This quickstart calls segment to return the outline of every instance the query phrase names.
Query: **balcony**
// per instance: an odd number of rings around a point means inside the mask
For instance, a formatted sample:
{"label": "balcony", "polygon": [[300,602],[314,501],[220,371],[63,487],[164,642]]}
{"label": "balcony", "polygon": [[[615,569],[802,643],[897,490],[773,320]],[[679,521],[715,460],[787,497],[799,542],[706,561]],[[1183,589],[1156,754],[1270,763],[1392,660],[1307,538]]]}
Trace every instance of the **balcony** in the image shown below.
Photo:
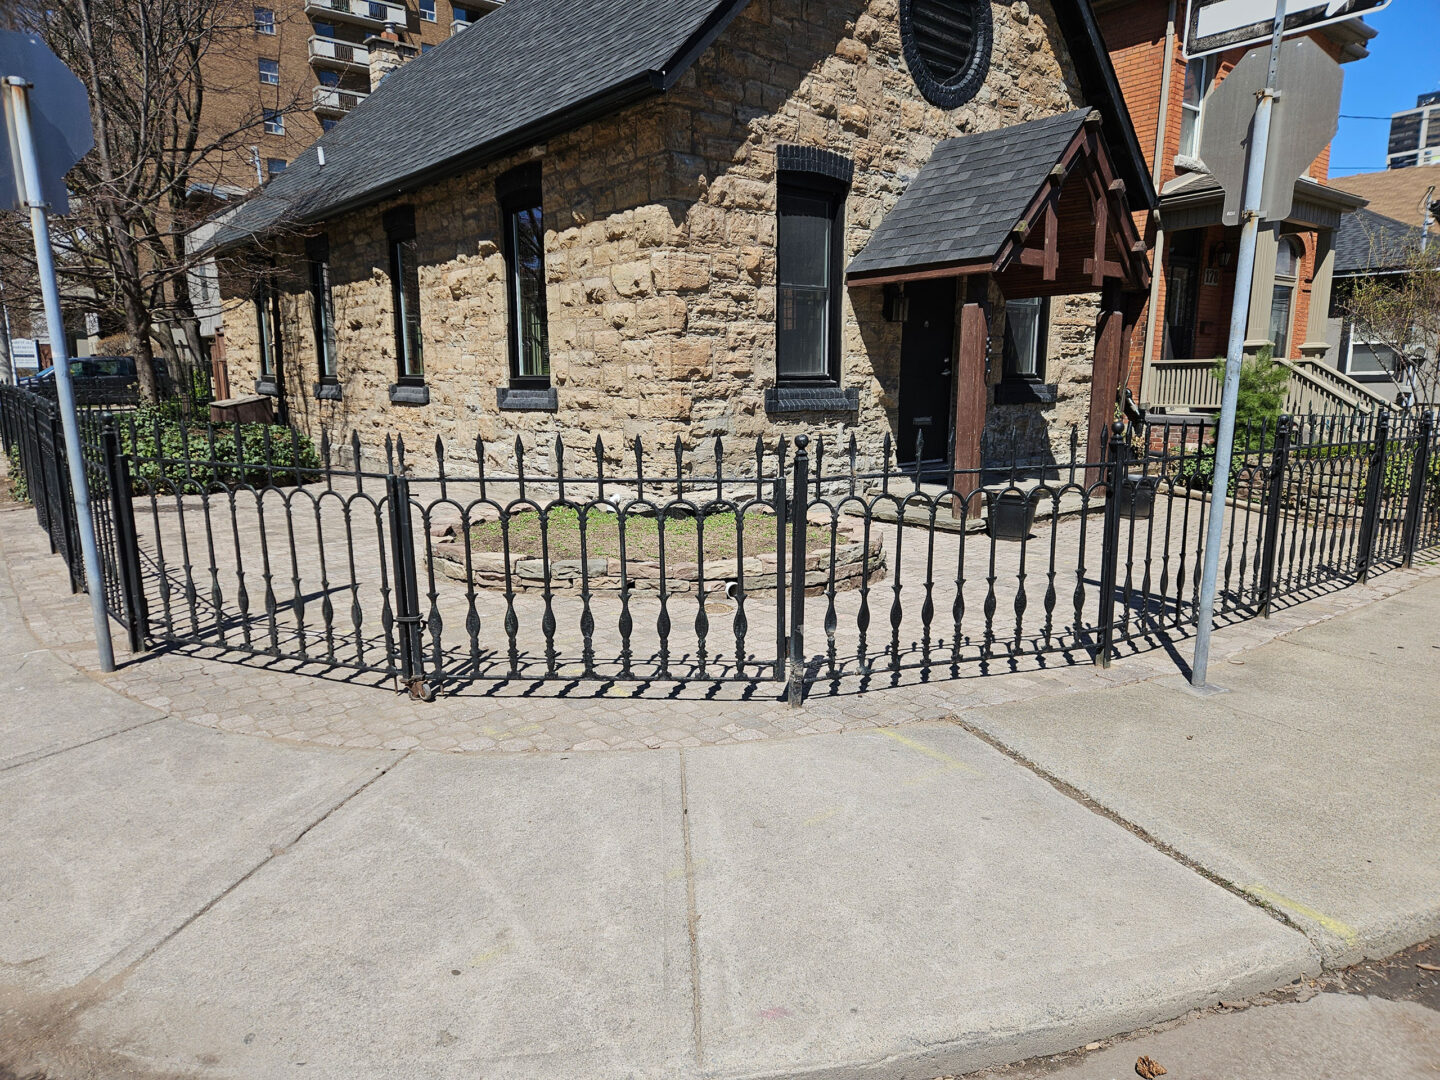
{"label": "balcony", "polygon": [[473,25],[482,16],[503,6],[505,0],[473,0],[464,7],[457,7],[456,11],[468,11],[467,18],[458,18],[452,21],[450,29],[451,37],[459,33]]}
{"label": "balcony", "polygon": [[324,85],[314,87],[312,110],[319,115],[337,117],[343,116],[353,109],[369,95],[365,93]]}
{"label": "balcony", "polygon": [[368,71],[369,63],[369,54],[366,46],[327,37],[313,36],[309,38],[309,58],[312,66],[344,71]]}
{"label": "balcony", "polygon": [[326,20],[342,21],[378,30],[389,22],[401,27],[406,26],[407,16],[405,6],[383,0],[305,0],[304,9],[307,15]]}

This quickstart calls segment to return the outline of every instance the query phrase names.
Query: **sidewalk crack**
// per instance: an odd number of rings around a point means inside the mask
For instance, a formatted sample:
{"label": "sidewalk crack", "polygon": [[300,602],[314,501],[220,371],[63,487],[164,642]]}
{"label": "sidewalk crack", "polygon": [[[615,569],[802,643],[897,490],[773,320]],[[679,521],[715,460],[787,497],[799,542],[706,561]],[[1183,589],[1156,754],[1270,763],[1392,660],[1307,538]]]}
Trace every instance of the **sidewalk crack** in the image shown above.
{"label": "sidewalk crack", "polygon": [[685,753],[682,748],[679,752],[682,827],[684,851],[689,957],[692,997],[692,1026],[697,1067],[704,1068],[704,1057],[702,1031],[702,1016],[698,942],[698,915],[696,898],[695,867],[692,851],[692,841],[688,810],[688,786]]}

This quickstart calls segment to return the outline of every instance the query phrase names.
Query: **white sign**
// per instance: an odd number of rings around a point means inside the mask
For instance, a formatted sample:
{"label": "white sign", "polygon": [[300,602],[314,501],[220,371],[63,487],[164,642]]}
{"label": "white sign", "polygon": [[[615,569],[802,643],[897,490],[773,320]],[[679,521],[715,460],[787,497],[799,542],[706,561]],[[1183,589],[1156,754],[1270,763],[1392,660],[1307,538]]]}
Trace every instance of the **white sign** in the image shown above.
{"label": "white sign", "polygon": [[93,337],[98,335],[100,331],[100,323],[98,314],[93,312],[89,312],[85,314],[85,326],[87,335]]}
{"label": "white sign", "polygon": [[36,340],[28,338],[13,338],[11,342],[11,356],[13,364],[17,366],[34,367],[38,366],[38,352]]}
{"label": "white sign", "polygon": [[[1188,59],[1237,48],[1268,42],[1272,36],[1278,0],[1189,0],[1184,53]],[[1389,6],[1390,0],[1287,0],[1284,33],[1288,36],[1383,9]]]}

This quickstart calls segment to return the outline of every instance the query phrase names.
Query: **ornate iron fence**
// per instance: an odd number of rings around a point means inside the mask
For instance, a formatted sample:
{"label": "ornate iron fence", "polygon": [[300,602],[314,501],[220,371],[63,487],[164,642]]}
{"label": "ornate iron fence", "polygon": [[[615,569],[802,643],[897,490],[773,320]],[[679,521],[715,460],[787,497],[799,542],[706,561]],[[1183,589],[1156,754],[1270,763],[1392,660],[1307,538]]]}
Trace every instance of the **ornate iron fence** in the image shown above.
{"label": "ornate iron fence", "polygon": [[[132,647],[201,647],[319,670],[359,671],[398,681],[419,698],[517,680],[589,684],[686,683],[768,685],[797,704],[806,694],[1050,663],[1098,662],[1188,635],[1196,612],[1214,454],[1195,425],[1116,427],[1102,461],[1079,460],[1074,432],[1068,461],[1017,463],[1002,471],[956,471],[940,460],[900,466],[887,440],[878,467],[865,468],[854,437],[657,448],[566,443],[448,446],[438,439],[422,458],[389,438],[370,460],[357,437],[313,450],[297,431],[269,427],[169,428],[93,413],[82,424],[110,610],[131,630]],[[1375,415],[1297,417],[1238,433],[1217,608],[1222,618],[1248,618],[1412,560],[1417,550],[1440,544],[1440,462],[1432,417]],[[1,431],[17,453],[55,550],[71,552],[62,450],[50,402],[6,390]]]}

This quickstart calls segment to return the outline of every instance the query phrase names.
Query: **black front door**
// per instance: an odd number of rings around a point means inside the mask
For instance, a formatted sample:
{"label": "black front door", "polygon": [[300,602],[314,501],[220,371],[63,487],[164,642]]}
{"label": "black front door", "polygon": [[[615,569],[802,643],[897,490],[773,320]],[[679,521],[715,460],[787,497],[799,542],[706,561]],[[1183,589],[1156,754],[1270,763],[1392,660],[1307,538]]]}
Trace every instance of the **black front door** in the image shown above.
{"label": "black front door", "polygon": [[940,460],[948,454],[953,396],[953,365],[955,322],[955,279],[908,283],[905,288],[908,310],[903,329],[901,351],[897,456],[900,462],[916,461],[917,436],[923,435],[923,460]]}

